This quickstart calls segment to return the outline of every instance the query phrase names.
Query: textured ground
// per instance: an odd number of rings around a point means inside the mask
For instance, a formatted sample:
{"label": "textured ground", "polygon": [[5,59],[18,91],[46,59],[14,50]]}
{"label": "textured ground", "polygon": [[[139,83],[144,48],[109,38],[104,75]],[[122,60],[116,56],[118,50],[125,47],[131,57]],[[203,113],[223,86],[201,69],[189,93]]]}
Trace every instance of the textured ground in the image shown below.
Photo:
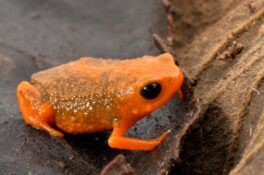
{"label": "textured ground", "polygon": [[[214,1],[200,0],[172,0],[172,6],[167,2],[168,16],[164,11],[160,1],[148,0],[143,3],[139,0],[133,1],[112,0],[112,2],[76,0],[78,1],[62,0],[57,1],[47,0],[43,1],[37,0],[12,0],[8,1],[0,0],[0,136],[0,174],[99,174],[104,166],[103,174],[131,173],[140,174],[209,174],[218,175],[223,174],[241,175],[262,174],[264,170],[264,137],[264,117],[263,113],[264,99],[264,0],[218,0]],[[159,53],[154,44],[151,37],[154,32],[164,37],[168,34],[168,40],[176,54],[178,62],[195,81],[194,97],[200,100],[201,108],[200,114],[196,103],[190,98],[181,103],[174,99],[168,104],[130,130],[129,135],[146,138],[150,138],[158,135],[167,128],[173,128],[173,132],[161,147],[152,152],[135,152],[114,150],[107,147],[106,142],[109,133],[103,133],[79,136],[67,136],[63,139],[58,139],[25,125],[17,108],[15,93],[16,86],[21,80],[28,79],[33,72],[78,58],[82,56],[129,58],[147,54],[154,55]],[[186,94],[189,90],[186,85],[184,89]],[[167,26],[166,19],[170,28],[167,34]]]}
{"label": "textured ground", "polygon": [[263,157],[264,151],[263,133],[264,93],[263,95],[264,59],[264,0],[246,1],[227,0],[207,1],[202,0],[194,1],[184,1],[172,0],[175,7],[171,28],[174,41],[173,46],[179,62],[197,83],[195,89],[195,97],[201,100],[203,114],[200,118],[198,123],[192,126],[191,130],[185,141],[183,141],[182,150],[180,157],[182,161],[174,167],[174,172],[181,174],[228,174],[231,169],[235,167],[231,174],[263,174],[264,170],[264,161]]}

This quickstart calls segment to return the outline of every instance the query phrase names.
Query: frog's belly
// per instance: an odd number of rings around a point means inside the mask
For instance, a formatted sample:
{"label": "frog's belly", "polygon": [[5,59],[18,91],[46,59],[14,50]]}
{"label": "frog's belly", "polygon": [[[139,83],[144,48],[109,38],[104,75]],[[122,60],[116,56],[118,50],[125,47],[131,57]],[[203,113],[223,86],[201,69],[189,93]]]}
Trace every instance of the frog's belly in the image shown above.
{"label": "frog's belly", "polygon": [[109,118],[103,117],[90,116],[80,115],[82,114],[76,115],[63,115],[57,114],[55,117],[55,122],[58,128],[68,133],[75,134],[90,133],[104,131],[113,129],[112,128],[112,124]]}

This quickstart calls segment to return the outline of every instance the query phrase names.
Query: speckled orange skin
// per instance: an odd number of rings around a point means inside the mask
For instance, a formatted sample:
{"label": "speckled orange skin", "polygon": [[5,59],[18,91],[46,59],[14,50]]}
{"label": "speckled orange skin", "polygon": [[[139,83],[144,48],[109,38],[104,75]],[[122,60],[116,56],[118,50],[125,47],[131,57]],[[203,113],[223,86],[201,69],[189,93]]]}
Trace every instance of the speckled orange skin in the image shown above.
{"label": "speckled orange skin", "polygon": [[[57,130],[51,126],[55,124],[61,131],[74,134],[87,133],[109,130],[114,129],[108,141],[109,145],[114,148],[137,150],[150,150],[157,146],[169,134],[165,131],[161,136],[156,139],[148,140],[143,140],[125,137],[124,133],[140,119],[163,105],[177,92],[181,96],[180,88],[183,81],[183,76],[181,71],[174,63],[173,57],[167,53],[156,57],[146,56],[140,58],[124,60],[99,59],[91,58],[84,58],[43,71],[33,74],[31,78],[31,83],[26,82],[22,82],[18,85],[17,92],[19,106],[26,122],[34,127],[43,129],[56,136],[63,136],[62,132]],[[140,89],[150,82],[159,82],[162,86],[162,90],[158,98],[151,100],[144,99],[140,94]]]}

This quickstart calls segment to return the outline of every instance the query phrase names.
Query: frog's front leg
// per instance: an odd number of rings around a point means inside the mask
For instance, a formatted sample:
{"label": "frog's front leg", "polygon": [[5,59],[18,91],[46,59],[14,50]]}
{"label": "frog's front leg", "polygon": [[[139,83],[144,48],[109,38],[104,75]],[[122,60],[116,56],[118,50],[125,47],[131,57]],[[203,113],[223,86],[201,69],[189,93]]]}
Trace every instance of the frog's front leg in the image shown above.
{"label": "frog's front leg", "polygon": [[177,98],[181,101],[185,100],[184,99],[184,97],[181,89],[179,89],[176,93]]}
{"label": "frog's front leg", "polygon": [[162,142],[168,135],[170,131],[171,130],[166,131],[160,136],[158,138],[149,140],[145,140],[133,138],[131,138],[124,136],[125,132],[129,129],[129,125],[121,124],[119,125],[114,126],[114,128],[112,133],[108,140],[108,143],[110,147],[114,148],[132,150],[143,150],[147,151],[152,150]]}
{"label": "frog's front leg", "polygon": [[45,130],[49,133],[56,136],[61,137],[64,135],[61,132],[56,130],[50,126],[54,121],[54,111],[52,106],[48,101],[44,102],[39,91],[32,85],[29,83],[25,81],[23,81],[18,85],[17,90],[17,94],[18,102],[20,109],[25,121],[30,125],[36,128]]}

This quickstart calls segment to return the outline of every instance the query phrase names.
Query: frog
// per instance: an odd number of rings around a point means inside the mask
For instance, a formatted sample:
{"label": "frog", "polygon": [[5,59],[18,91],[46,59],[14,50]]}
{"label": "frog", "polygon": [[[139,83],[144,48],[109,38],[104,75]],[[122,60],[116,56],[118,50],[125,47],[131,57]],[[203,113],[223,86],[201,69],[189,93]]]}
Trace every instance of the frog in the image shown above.
{"label": "frog", "polygon": [[115,149],[136,150],[148,151],[152,150],[159,145],[169,134],[170,130],[164,131],[159,137],[152,139],[148,139],[130,138],[124,134],[141,119],[147,116],[167,103],[175,94],[181,100],[183,100],[183,94],[181,88],[184,78],[181,68],[176,65],[173,56],[168,53],[164,53],[157,56],[152,56],[146,55],[141,57],[128,59],[112,59],[85,57],[32,74],[30,81],[22,81],[18,84],[16,94],[17,92],[18,105],[22,115],[26,123],[34,128],[44,130],[50,134],[57,137],[63,137],[65,133],[73,135],[109,131],[111,132],[107,142],[110,147]]}

